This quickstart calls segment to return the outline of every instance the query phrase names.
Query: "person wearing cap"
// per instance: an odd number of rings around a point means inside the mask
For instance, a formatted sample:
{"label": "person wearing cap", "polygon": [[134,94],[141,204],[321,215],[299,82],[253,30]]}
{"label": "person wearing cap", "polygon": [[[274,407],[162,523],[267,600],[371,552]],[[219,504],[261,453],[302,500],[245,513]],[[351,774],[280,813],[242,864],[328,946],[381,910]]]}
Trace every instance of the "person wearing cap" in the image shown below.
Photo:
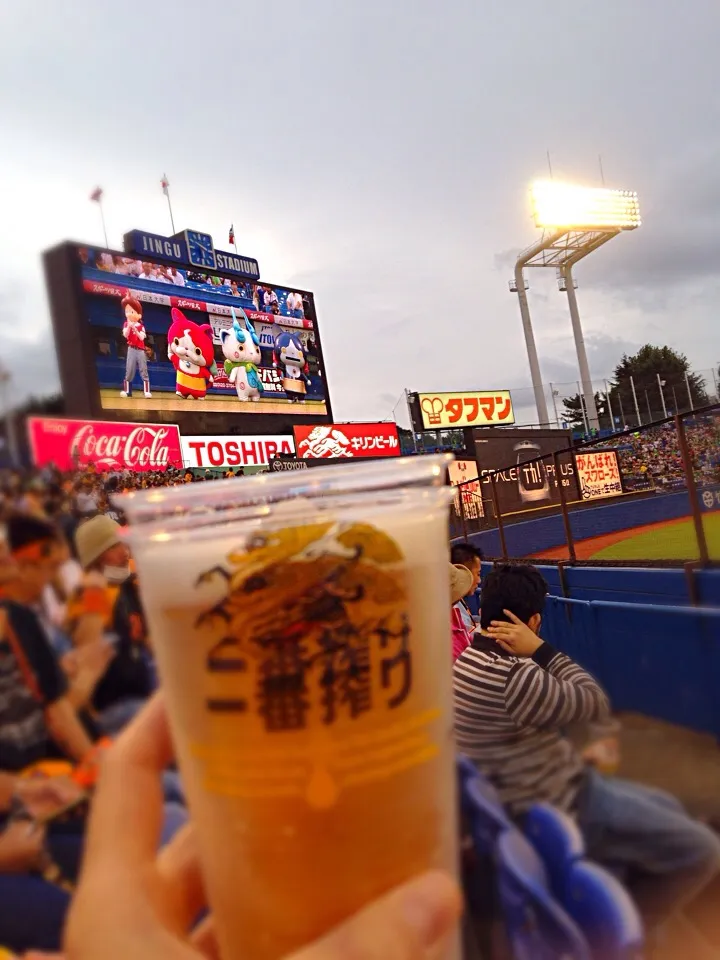
{"label": "person wearing cap", "polygon": [[68,613],[68,628],[79,655],[88,647],[100,643],[113,655],[94,687],[90,701],[99,725],[105,733],[115,733],[130,720],[154,689],[154,675],[150,661],[145,620],[139,597],[136,578],[132,573],[130,551],[121,539],[121,526],[107,515],[99,515],[82,523],[76,532],[75,545],[79,561],[84,571],[83,581],[70,602]]}
{"label": "person wearing cap", "polygon": [[472,591],[473,576],[470,570],[462,564],[450,564],[451,608],[452,648],[454,662],[470,644],[473,637],[466,627],[461,614],[457,606],[460,600]]}
{"label": "person wearing cap", "polygon": [[451,563],[463,565],[468,568],[473,576],[472,586],[467,595],[459,600],[456,606],[468,631],[472,636],[477,628],[477,622],[468,604],[468,598],[476,595],[480,582],[483,554],[481,550],[468,542],[460,542],[452,545],[450,555]]}

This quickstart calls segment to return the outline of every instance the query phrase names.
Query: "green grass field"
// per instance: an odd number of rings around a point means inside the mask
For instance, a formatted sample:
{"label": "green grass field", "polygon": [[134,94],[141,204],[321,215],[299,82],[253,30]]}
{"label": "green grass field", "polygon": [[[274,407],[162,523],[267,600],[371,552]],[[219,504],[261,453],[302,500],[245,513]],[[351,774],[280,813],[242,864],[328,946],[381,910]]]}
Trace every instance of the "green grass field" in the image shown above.
{"label": "green grass field", "polygon": [[[684,522],[670,525],[666,527],[628,537],[593,554],[592,559],[609,560],[690,560],[698,558],[697,544],[692,520],[688,519]],[[720,513],[707,513],[702,516],[710,559],[720,560]]]}

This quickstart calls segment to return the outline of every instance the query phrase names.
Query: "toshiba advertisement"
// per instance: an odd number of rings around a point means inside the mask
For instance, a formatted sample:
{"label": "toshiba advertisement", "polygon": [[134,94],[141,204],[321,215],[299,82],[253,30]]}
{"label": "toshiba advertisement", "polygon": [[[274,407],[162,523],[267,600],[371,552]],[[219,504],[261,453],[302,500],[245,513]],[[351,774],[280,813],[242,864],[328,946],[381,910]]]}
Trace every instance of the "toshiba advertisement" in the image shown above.
{"label": "toshiba advertisement", "polygon": [[294,426],[294,431],[297,457],[301,459],[332,459],[400,456],[400,446],[397,428],[394,422],[335,424],[317,426]]}
{"label": "toshiba advertisement", "polygon": [[268,436],[183,436],[181,441],[184,465],[188,468],[232,468],[249,466],[256,467],[267,466],[277,455],[290,455],[294,453],[295,447],[293,436]]}

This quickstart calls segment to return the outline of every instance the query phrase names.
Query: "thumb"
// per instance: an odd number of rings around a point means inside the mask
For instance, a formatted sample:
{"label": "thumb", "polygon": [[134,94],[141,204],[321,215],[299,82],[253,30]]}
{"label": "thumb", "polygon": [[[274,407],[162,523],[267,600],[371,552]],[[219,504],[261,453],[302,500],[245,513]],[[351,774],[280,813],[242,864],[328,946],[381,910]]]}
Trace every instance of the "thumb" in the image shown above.
{"label": "thumb", "polygon": [[458,888],[448,875],[433,870],[395,889],[354,916],[322,939],[294,954],[291,960],[346,960],[349,956],[356,960],[423,960],[427,950],[451,932],[461,912],[461,901]]}

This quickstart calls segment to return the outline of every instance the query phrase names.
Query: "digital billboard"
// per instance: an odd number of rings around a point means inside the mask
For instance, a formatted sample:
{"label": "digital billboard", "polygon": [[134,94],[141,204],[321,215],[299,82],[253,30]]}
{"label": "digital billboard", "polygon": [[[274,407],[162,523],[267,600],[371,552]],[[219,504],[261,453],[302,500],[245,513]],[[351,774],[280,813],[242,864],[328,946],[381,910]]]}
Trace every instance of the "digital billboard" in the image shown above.
{"label": "digital billboard", "polygon": [[322,423],[332,419],[313,293],[279,286],[233,272],[219,273],[148,257],[67,243],[44,255],[63,388],[70,414],[119,420],[177,422],[186,434],[290,433],[292,423]]}
{"label": "digital billboard", "polygon": [[515,420],[510,392],[506,390],[488,391],[424,393],[416,395],[423,429],[441,429],[498,425],[513,425]]}
{"label": "digital billboard", "polygon": [[[500,511],[503,515],[560,503],[559,480],[564,489],[566,500],[573,501],[578,499],[577,481],[569,449],[570,436],[562,431],[518,430],[498,435],[482,430],[473,430],[478,471],[483,484],[483,497],[488,501],[491,497],[489,474],[495,470],[495,485]],[[559,453],[560,478],[557,477],[552,455],[555,451]]]}

